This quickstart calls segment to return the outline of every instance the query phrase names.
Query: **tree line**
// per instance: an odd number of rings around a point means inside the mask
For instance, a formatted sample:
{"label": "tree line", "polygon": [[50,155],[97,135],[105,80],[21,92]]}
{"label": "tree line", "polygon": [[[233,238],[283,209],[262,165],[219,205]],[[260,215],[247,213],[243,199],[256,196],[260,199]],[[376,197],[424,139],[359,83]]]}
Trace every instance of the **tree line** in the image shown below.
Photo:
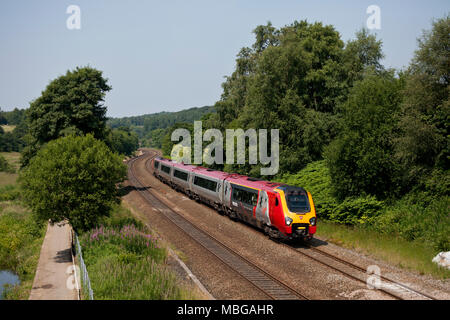
{"label": "tree line", "polygon": [[159,113],[128,117],[116,118],[109,119],[108,123],[112,128],[127,127],[133,132],[135,132],[138,136],[142,146],[161,149],[164,137],[173,125],[177,123],[190,123],[201,118],[204,115],[215,112],[214,107],[210,106],[205,106],[203,107],[196,107],[183,110],[176,112],[159,112]]}
{"label": "tree line", "polygon": [[[277,30],[271,23],[254,28],[255,41],[252,47],[242,48],[237,56],[235,70],[222,85],[223,92],[220,100],[214,105],[216,112],[203,117],[203,129],[217,128],[223,131],[227,128],[280,129],[280,173],[296,173],[312,162],[325,159],[330,170],[336,194],[342,199],[348,196],[371,194],[383,199],[393,195],[400,196],[419,185],[425,185],[430,177],[448,176],[449,148],[448,117],[449,113],[449,41],[450,19],[446,17],[434,22],[432,30],[425,32],[418,42],[419,46],[409,67],[405,70],[386,69],[380,62],[383,57],[382,42],[364,29],[356,33],[356,38],[344,43],[335,27],[321,23],[295,22]],[[246,164],[217,166],[221,169],[257,176],[260,168]],[[173,144],[169,138],[172,131],[184,124],[176,124],[166,136],[165,154],[169,155]]]}

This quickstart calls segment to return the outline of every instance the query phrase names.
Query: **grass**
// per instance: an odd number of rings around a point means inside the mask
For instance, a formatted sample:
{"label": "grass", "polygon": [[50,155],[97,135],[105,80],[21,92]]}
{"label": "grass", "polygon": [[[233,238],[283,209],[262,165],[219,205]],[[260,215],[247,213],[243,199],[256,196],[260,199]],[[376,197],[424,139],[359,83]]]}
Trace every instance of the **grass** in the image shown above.
{"label": "grass", "polygon": [[[18,174],[14,173],[0,172],[0,269],[6,269],[12,271],[18,275],[21,283],[12,287],[8,287],[4,294],[4,298],[13,300],[24,299],[28,299],[32,286],[43,240],[45,235],[46,228],[44,223],[35,221],[29,209],[25,207],[20,198],[20,189],[17,183]],[[17,172],[20,165],[20,153],[16,152],[2,152],[1,154]]]}
{"label": "grass", "polygon": [[0,174],[0,187],[1,187],[9,185],[15,185],[17,181],[18,175],[17,173],[20,167],[20,163],[21,155],[19,152],[0,152],[0,155],[3,156],[13,170],[13,172],[9,172],[1,171]]}
{"label": "grass", "polygon": [[142,223],[134,219],[129,210],[121,206],[117,206],[110,217],[102,220],[103,225],[84,233],[80,236],[84,259],[88,270],[95,299],[106,300],[114,299],[119,300],[149,300],[191,299],[195,298],[191,292],[179,286],[176,277],[165,264],[167,256],[167,249]]}
{"label": "grass", "polygon": [[409,270],[418,272],[420,274],[429,274],[437,278],[446,279],[450,278],[450,270],[439,267],[431,261],[435,254],[428,245],[420,241],[408,241],[394,235],[388,234],[380,234],[379,232],[361,227],[353,227],[322,220],[318,222],[317,235],[323,239],[347,248],[353,249],[396,266]]}
{"label": "grass", "polygon": [[14,173],[2,172],[0,172],[0,187],[9,186],[7,185],[12,185],[16,184],[17,178],[18,178],[18,174]]}
{"label": "grass", "polygon": [[45,233],[45,225],[34,220],[29,210],[22,205],[18,199],[11,201],[0,201],[0,269],[11,270],[19,276],[20,284],[8,288],[4,294],[4,298],[13,300],[24,299],[28,299],[31,290],[43,240]]}
{"label": "grass", "polygon": [[1,125],[1,126],[5,133],[6,132],[12,132],[15,128],[17,126],[13,125]]}

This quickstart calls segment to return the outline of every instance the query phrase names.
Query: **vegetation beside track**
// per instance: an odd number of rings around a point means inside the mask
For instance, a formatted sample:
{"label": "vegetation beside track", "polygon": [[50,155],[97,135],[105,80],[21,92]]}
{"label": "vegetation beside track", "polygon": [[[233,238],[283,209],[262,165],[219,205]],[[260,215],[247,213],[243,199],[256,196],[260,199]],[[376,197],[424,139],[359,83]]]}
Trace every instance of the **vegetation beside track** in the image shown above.
{"label": "vegetation beside track", "polygon": [[[45,235],[46,224],[41,221],[37,221],[30,211],[22,202],[20,187],[16,183],[17,177],[17,173],[4,172],[0,172],[1,183],[0,184],[0,269],[10,270],[19,276],[20,284],[8,287],[4,294],[4,298],[13,300],[22,299],[28,299],[31,290],[43,240]],[[19,162],[19,153],[1,153],[7,161],[10,167],[16,170]]]}
{"label": "vegetation beside track", "polygon": [[156,300],[195,299],[192,293],[181,287],[177,281],[176,277],[165,264],[167,257],[167,250],[164,244],[149,230],[139,221],[133,218],[129,210],[117,204],[113,209],[111,216],[102,220],[98,227],[82,233],[79,237],[83,252],[83,257],[87,267],[95,299],[106,300],[114,299],[125,300]]}
{"label": "vegetation beside track", "polygon": [[450,278],[450,271],[439,267],[431,260],[438,252],[449,250],[450,243],[450,218],[448,214],[448,209],[450,205],[450,198],[445,196],[433,197],[423,191],[412,192],[400,199],[392,199],[378,202],[375,197],[366,196],[349,198],[342,203],[334,196],[331,181],[330,173],[324,160],[311,163],[297,174],[281,176],[277,181],[304,187],[312,193],[319,218],[317,236],[348,248],[355,249],[374,256],[394,265],[418,272],[422,274],[430,274],[439,278]]}

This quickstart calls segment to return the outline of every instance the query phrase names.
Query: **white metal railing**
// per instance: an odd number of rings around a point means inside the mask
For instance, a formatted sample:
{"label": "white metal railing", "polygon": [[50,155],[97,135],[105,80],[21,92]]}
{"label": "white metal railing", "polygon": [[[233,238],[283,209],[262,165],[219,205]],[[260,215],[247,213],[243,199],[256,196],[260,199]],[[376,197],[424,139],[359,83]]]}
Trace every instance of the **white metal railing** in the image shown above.
{"label": "white metal railing", "polygon": [[87,269],[82,256],[82,251],[81,246],[79,242],[77,234],[74,232],[75,236],[76,246],[76,254],[78,258],[80,264],[82,288],[85,297],[89,297],[89,300],[94,300],[94,296],[89,277]]}

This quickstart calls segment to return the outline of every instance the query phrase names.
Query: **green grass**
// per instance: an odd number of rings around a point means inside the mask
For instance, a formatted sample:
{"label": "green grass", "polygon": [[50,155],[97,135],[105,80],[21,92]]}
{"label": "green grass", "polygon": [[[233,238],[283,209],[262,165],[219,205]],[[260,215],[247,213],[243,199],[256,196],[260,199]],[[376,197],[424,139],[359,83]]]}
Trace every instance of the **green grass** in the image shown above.
{"label": "green grass", "polygon": [[[0,172],[0,269],[4,269],[11,270],[19,276],[20,284],[8,288],[4,293],[5,299],[17,300],[18,299],[28,299],[32,286],[43,240],[45,235],[46,228],[46,224],[41,222],[37,222],[33,217],[30,210],[21,202],[20,189],[17,183],[18,174],[14,173]],[[2,152],[1,154],[13,168],[18,169],[20,165],[20,153],[16,152]]]}
{"label": "green grass", "polygon": [[15,173],[1,172],[0,173],[0,187],[2,187],[10,185],[15,185],[17,181],[18,176],[19,175]]}
{"label": "green grass", "polygon": [[45,225],[34,220],[29,210],[22,205],[19,200],[13,201],[4,201],[0,202],[0,269],[11,270],[19,276],[20,284],[12,287],[9,287],[4,294],[5,298],[13,300],[22,299],[28,299],[33,282],[43,240],[45,233]]}
{"label": "green grass", "polygon": [[83,233],[80,237],[83,253],[83,257],[86,263],[95,299],[102,300],[116,299],[121,300],[132,300],[190,299],[195,298],[192,294],[179,286],[176,277],[166,266],[167,250],[165,246],[140,222],[134,219],[129,211],[123,207],[117,206],[109,218],[103,219],[102,226]]}
{"label": "green grass", "polygon": [[321,220],[318,222],[317,235],[323,239],[342,246],[351,249],[367,254],[391,264],[405,269],[418,272],[420,274],[429,274],[437,278],[446,279],[450,278],[450,270],[439,267],[431,261],[436,253],[425,243],[419,240],[413,241],[408,241],[398,236],[387,234],[380,234],[379,232],[362,227],[354,227]]}

